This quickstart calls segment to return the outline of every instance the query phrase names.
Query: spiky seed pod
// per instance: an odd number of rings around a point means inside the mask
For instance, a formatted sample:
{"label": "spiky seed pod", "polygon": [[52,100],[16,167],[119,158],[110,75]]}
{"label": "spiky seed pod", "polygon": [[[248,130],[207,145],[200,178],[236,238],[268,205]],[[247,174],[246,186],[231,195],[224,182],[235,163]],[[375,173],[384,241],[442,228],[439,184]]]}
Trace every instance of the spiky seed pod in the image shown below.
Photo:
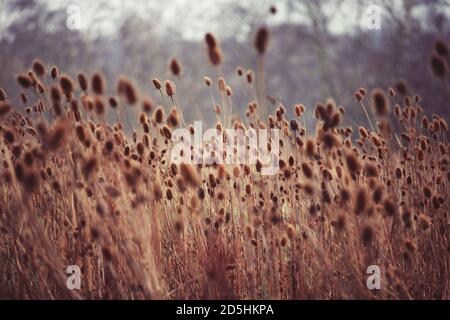
{"label": "spiky seed pod", "polygon": [[179,171],[185,182],[193,187],[194,187],[198,188],[201,184],[201,179],[196,170],[195,167],[189,164],[182,163],[179,167]]}
{"label": "spiky seed pod", "polygon": [[314,156],[316,152],[315,143],[312,139],[307,139],[305,147],[306,152],[309,157],[313,157]]}
{"label": "spiky seed pod", "polygon": [[149,114],[151,113],[153,109],[153,105],[154,105],[152,100],[151,99],[147,97],[148,98],[143,99],[142,104],[142,109],[145,113]]}
{"label": "spiky seed pod", "polygon": [[46,90],[44,85],[40,82],[37,85],[37,90],[39,93],[40,94],[44,94]]}
{"label": "spiky seed pod", "polygon": [[333,225],[338,232],[342,232],[346,230],[347,228],[347,224],[348,224],[347,220],[347,216],[346,215],[341,213],[342,214],[339,214],[336,220],[335,220]]}
{"label": "spiky seed pod", "polygon": [[21,100],[23,104],[27,104],[28,100],[28,99],[25,93],[21,93],[20,96]]}
{"label": "spiky seed pod", "polygon": [[6,115],[11,111],[11,107],[9,103],[5,102],[0,102],[0,118],[4,117]]}
{"label": "spiky seed pod", "polygon": [[212,81],[209,77],[205,76],[204,75],[204,79],[203,79],[206,86],[211,87],[212,85]]}
{"label": "spiky seed pod", "polygon": [[395,84],[395,91],[401,95],[402,96],[406,96],[408,93],[408,86],[405,80],[398,80]]}
{"label": "spiky seed pod", "polygon": [[108,100],[110,107],[114,109],[115,108],[118,106],[118,103],[116,98],[114,97],[110,97]]}
{"label": "spiky seed pod", "polygon": [[367,207],[368,203],[368,199],[366,190],[362,188],[361,188],[357,191],[356,195],[355,200],[354,210],[355,214],[360,215],[364,213]]}
{"label": "spiky seed pod", "polygon": [[41,77],[45,74],[45,66],[41,59],[35,59],[32,64],[32,68],[35,74]]}
{"label": "spiky seed pod", "polygon": [[77,76],[78,83],[82,91],[86,92],[88,89],[88,85],[86,75],[85,77],[84,73],[80,72]]}
{"label": "spiky seed pod", "polygon": [[180,124],[178,111],[176,107],[173,107],[170,112],[167,118],[166,123],[172,128],[178,127],[179,124],[179,122]]}
{"label": "spiky seed pod", "polygon": [[312,169],[308,163],[305,162],[301,164],[302,171],[306,178],[311,179],[313,177],[313,173]]}
{"label": "spiky seed pod", "polygon": [[431,69],[433,73],[437,78],[444,79],[448,73],[448,65],[447,61],[440,56],[436,54],[432,54],[430,61],[430,63]]}
{"label": "spiky seed pod", "polygon": [[158,124],[162,123],[164,118],[164,109],[160,106],[155,110],[154,117],[154,121]]}
{"label": "spiky seed pod", "polygon": [[419,224],[423,231],[424,230],[428,230],[430,227],[432,223],[432,222],[431,218],[427,215],[423,213],[421,215],[420,213],[418,220]]}
{"label": "spiky seed pod", "polygon": [[131,106],[135,105],[138,101],[138,93],[136,88],[133,82],[129,79],[125,77],[121,77],[118,82],[117,90],[119,95],[125,97],[127,104]]}
{"label": "spiky seed pod", "polygon": [[391,199],[388,198],[383,201],[383,205],[385,213],[389,216],[396,216],[398,211],[396,203]]}
{"label": "spiky seed pod", "polygon": [[247,83],[251,84],[253,81],[253,71],[251,70],[247,70],[246,75],[246,77]]}
{"label": "spiky seed pod", "polygon": [[172,132],[170,128],[166,125],[161,129],[163,135],[166,139],[170,140],[172,136]]}
{"label": "spiky seed pod", "polygon": [[178,76],[180,75],[181,71],[181,66],[177,59],[173,58],[172,58],[169,63],[169,68],[173,75]]}
{"label": "spiky seed pod", "polygon": [[155,78],[152,79],[153,86],[154,84],[155,89],[160,90],[162,86],[161,87],[161,83],[159,79]]}
{"label": "spiky seed pod", "polygon": [[69,100],[74,88],[72,79],[67,75],[66,76],[65,74],[60,77],[60,85],[62,90],[64,94],[67,98]]}
{"label": "spiky seed pod", "polygon": [[86,133],[83,126],[81,125],[77,125],[75,128],[75,132],[77,137],[79,141],[83,143],[86,139]]}
{"label": "spiky seed pod", "polygon": [[3,135],[5,142],[5,143],[9,144],[13,144],[15,140],[15,136],[13,132],[14,131],[12,131],[8,129],[3,129]]}
{"label": "spiky seed pod", "polygon": [[215,36],[211,33],[207,32],[205,36],[205,41],[207,45],[209,48],[213,48],[217,46],[217,42]]}
{"label": "spiky seed pod", "polygon": [[219,91],[225,91],[226,87],[226,83],[224,78],[223,77],[219,77],[218,81],[218,85]]}
{"label": "spiky seed pod", "polygon": [[277,9],[275,5],[272,5],[269,10],[269,12],[273,15],[275,15],[277,13]]}
{"label": "spiky seed pod", "polygon": [[170,97],[174,96],[176,91],[175,85],[170,80],[166,80],[165,83],[166,94]]}
{"label": "spiky seed pod", "polygon": [[268,47],[269,41],[269,31],[266,27],[262,27],[257,30],[255,37],[254,44],[254,45],[257,52],[261,55],[263,55],[266,51]]}
{"label": "spiky seed pod", "polygon": [[228,96],[232,96],[233,94],[233,92],[230,86],[226,86],[225,91],[226,95]]}
{"label": "spiky seed pod", "polygon": [[52,79],[56,79],[57,78],[59,74],[59,70],[58,67],[54,66],[52,66],[50,73]]}
{"label": "spiky seed pod", "polygon": [[348,169],[353,173],[355,173],[361,170],[361,166],[360,162],[358,158],[353,152],[350,152],[346,154],[345,158]]}
{"label": "spiky seed pod", "polygon": [[95,110],[96,114],[101,116],[104,115],[105,111],[105,105],[103,100],[101,96],[96,96],[95,99],[94,103],[95,105]]}
{"label": "spiky seed pod", "polygon": [[356,102],[360,102],[363,98],[363,95],[358,91],[354,94],[356,100],[358,101]]}
{"label": "spiky seed pod", "polygon": [[27,89],[31,87],[32,85],[32,83],[29,77],[25,75],[19,75],[17,78],[18,83],[25,89]]}
{"label": "spiky seed pod", "polygon": [[361,239],[362,241],[366,246],[370,244],[374,241],[375,237],[375,231],[371,224],[365,224],[361,229]]}
{"label": "spiky seed pod", "polygon": [[103,75],[101,73],[97,72],[95,73],[94,73],[91,80],[91,84],[92,90],[95,94],[100,95],[104,94],[105,86],[105,79]]}
{"label": "spiky seed pod", "polygon": [[372,106],[375,112],[378,116],[385,116],[389,112],[390,106],[389,100],[386,97],[384,93],[381,89],[375,89],[372,91],[371,98]]}
{"label": "spiky seed pod", "polygon": [[434,49],[436,53],[440,56],[444,58],[448,58],[448,50],[449,52],[448,46],[446,42],[442,40],[437,40],[434,45]]}
{"label": "spiky seed pod", "polygon": [[52,86],[50,90],[50,96],[51,100],[54,104],[57,103],[59,104],[61,101],[61,92],[57,86]]}

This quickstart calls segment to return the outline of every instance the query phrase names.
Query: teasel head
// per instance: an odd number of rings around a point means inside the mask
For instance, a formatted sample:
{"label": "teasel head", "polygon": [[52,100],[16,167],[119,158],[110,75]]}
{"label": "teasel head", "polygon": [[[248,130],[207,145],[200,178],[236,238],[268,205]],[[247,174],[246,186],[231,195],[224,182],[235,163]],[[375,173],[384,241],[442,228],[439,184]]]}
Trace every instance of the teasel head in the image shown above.
{"label": "teasel head", "polygon": [[110,107],[114,109],[117,108],[118,104],[118,102],[116,98],[114,97],[110,97],[108,98],[108,102],[110,106]]}
{"label": "teasel head", "polygon": [[363,95],[358,91],[356,91],[354,95],[357,102],[358,102],[362,101],[363,97]]}
{"label": "teasel head", "polygon": [[354,211],[355,214],[360,215],[364,214],[368,205],[369,200],[367,194],[366,190],[363,188],[361,188],[357,190],[355,198]]}
{"label": "teasel head", "polygon": [[[105,90],[105,80],[104,75],[99,72],[97,72],[93,74],[91,81],[91,87],[93,92],[97,95],[103,95]],[[86,84],[86,90],[84,88],[83,91],[87,91],[87,82]]]}
{"label": "teasel head", "polygon": [[212,33],[208,32],[207,34],[206,32],[205,38],[206,46],[207,44],[208,48],[215,48],[217,45],[217,41],[215,37]]}
{"label": "teasel head", "polygon": [[50,74],[52,79],[56,79],[57,78],[59,74],[59,70],[57,66],[52,66],[51,71],[50,69]]}
{"label": "teasel head", "polygon": [[1,101],[0,99],[0,119],[5,116],[11,111],[11,107],[9,103],[4,101]]}
{"label": "teasel head", "polygon": [[448,65],[447,61],[440,56],[434,53],[433,53],[430,59],[430,63],[431,69],[433,73],[436,77],[444,80],[448,73]]}
{"label": "teasel head", "polygon": [[37,86],[36,88],[39,94],[44,94],[46,90],[45,86],[40,82],[36,84],[38,85]]}
{"label": "teasel head", "polygon": [[35,59],[32,64],[32,69],[35,74],[40,77],[44,76],[45,72],[45,66],[41,59]]}
{"label": "teasel head", "polygon": [[388,216],[393,217],[391,216],[396,216],[398,212],[397,204],[390,198],[388,198],[383,201],[383,207],[386,214]]}
{"label": "teasel head", "polygon": [[170,80],[166,80],[164,84],[165,84],[166,94],[170,97],[174,96],[176,91],[175,85]]}
{"label": "teasel head", "polygon": [[154,115],[154,121],[158,124],[162,123],[164,119],[164,109],[160,106],[158,106],[155,111],[153,117]]}
{"label": "teasel head", "polygon": [[58,103],[58,105],[61,101],[61,93],[60,89],[56,86],[52,86],[50,90],[50,97],[53,104]]}
{"label": "teasel head", "polygon": [[94,102],[95,107],[95,111],[97,115],[102,116],[105,114],[105,105],[103,100],[101,96],[96,96]]}
{"label": "teasel head", "polygon": [[181,73],[181,66],[177,59],[176,58],[172,58],[169,63],[169,68],[171,72],[174,76],[179,76]]}
{"label": "teasel head", "polygon": [[361,169],[361,165],[359,160],[357,156],[354,152],[350,151],[345,156],[346,163],[348,168],[350,172],[355,173],[359,172]]}
{"label": "teasel head", "polygon": [[448,51],[449,51],[447,43],[443,40],[439,39],[434,43],[434,49],[437,54],[443,58],[447,59],[448,57]]}
{"label": "teasel head", "polygon": [[427,230],[431,227],[432,223],[432,221],[430,217],[427,214],[423,213],[419,215],[418,220],[419,226],[420,226],[422,230]]}
{"label": "teasel head", "polygon": [[381,117],[387,115],[388,111],[389,113],[390,105],[389,101],[386,97],[384,93],[381,89],[374,89],[371,95],[372,105],[376,114]]}
{"label": "teasel head", "polygon": [[372,225],[366,223],[366,224],[363,225],[360,232],[362,242],[366,245],[366,246],[371,244],[375,239],[375,231]]}
{"label": "teasel head", "polygon": [[160,80],[156,78],[154,78],[153,77],[152,82],[156,90],[160,90],[162,86]]}
{"label": "teasel head", "polygon": [[261,55],[263,55],[267,50],[269,42],[269,31],[266,27],[262,27],[257,30],[255,37],[254,44],[254,45],[257,52]]}
{"label": "teasel head", "polygon": [[72,80],[68,75],[65,74],[60,77],[60,85],[63,92],[67,99],[67,100],[71,100],[71,95],[74,89],[73,81]]}
{"label": "teasel head", "polygon": [[314,139],[308,138],[306,142],[305,149],[306,153],[309,157],[313,157],[316,153],[316,148]]}
{"label": "teasel head", "polygon": [[254,75],[252,70],[248,69],[246,73],[246,77],[247,83],[251,84],[253,81]]}
{"label": "teasel head", "polygon": [[176,107],[174,106],[171,110],[167,118],[166,123],[172,128],[178,127],[180,123],[178,111]]}
{"label": "teasel head", "polygon": [[121,95],[125,97],[127,104],[131,106],[135,105],[138,101],[138,93],[136,87],[133,82],[129,79],[125,77],[121,77],[119,80],[118,85],[118,91],[119,95]]}
{"label": "teasel head", "polygon": [[32,82],[30,78],[26,75],[19,75],[17,78],[17,82],[25,89],[27,89],[31,87],[32,86]]}
{"label": "teasel head", "polygon": [[219,91],[225,91],[226,87],[226,83],[224,78],[223,77],[219,77],[218,81],[218,85]]}
{"label": "teasel head", "polygon": [[23,104],[27,104],[28,100],[28,99],[25,93],[21,93],[20,96],[21,100]]}
{"label": "teasel head", "polygon": [[193,165],[183,163],[179,165],[179,171],[185,182],[193,187],[198,188],[201,184],[201,179]]}
{"label": "teasel head", "polygon": [[204,77],[203,79],[206,86],[211,87],[212,85],[212,81],[209,77],[205,76]]}
{"label": "teasel head", "polygon": [[147,114],[151,114],[152,110],[153,112],[154,105],[153,101],[148,97],[142,100],[142,110]]}

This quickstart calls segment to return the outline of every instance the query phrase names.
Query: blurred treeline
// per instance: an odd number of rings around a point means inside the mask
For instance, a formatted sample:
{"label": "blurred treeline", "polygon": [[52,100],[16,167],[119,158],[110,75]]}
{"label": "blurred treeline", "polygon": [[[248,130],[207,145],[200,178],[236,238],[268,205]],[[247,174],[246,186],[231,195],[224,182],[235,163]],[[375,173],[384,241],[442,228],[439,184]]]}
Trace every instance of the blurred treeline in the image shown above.
{"label": "blurred treeline", "polygon": [[[234,108],[243,117],[249,97],[236,73],[236,67],[256,69],[256,56],[253,46],[253,37],[256,26],[268,23],[271,33],[270,49],[265,60],[268,95],[282,103],[290,110],[293,103],[302,103],[311,111],[317,103],[331,97],[339,104],[345,106],[350,117],[360,124],[365,124],[364,115],[353,99],[353,93],[358,87],[372,88],[377,87],[388,88],[401,79],[406,79],[411,94],[421,94],[425,111],[439,113],[448,119],[448,95],[443,88],[443,84],[431,75],[429,60],[435,39],[450,40],[450,25],[448,20],[449,0],[416,1],[412,0],[371,1],[359,0],[323,1],[313,0],[285,0],[274,2],[276,7],[281,1],[287,17],[302,16],[300,20],[288,19],[284,22],[271,23],[270,2],[255,1],[253,6],[241,6],[238,1],[231,1],[222,11],[218,25],[207,25],[204,32],[212,30],[218,37],[224,54],[223,71],[227,82],[234,90],[233,100]],[[209,92],[202,81],[204,74],[216,80],[216,69],[209,65],[202,40],[188,40],[175,28],[163,28],[157,18],[147,19],[129,12],[123,12],[120,20],[114,22],[118,31],[112,36],[90,34],[66,28],[67,13],[64,7],[50,10],[47,1],[27,0],[9,1],[1,0],[0,72],[0,84],[16,104],[20,105],[19,95],[20,89],[15,81],[16,75],[28,69],[34,57],[41,57],[49,66],[54,64],[74,78],[78,71],[83,71],[90,75],[99,69],[106,75],[109,94],[114,94],[115,80],[121,74],[126,74],[138,84],[143,95],[151,95],[157,104],[163,104],[150,82],[151,77],[175,80],[178,99],[188,120],[205,119],[210,121],[214,119]],[[381,30],[369,30],[357,25],[346,33],[335,34],[331,28],[335,14],[346,14],[342,10],[354,10],[362,14],[367,6],[375,2],[383,8]],[[182,75],[178,79],[171,76],[167,66],[171,57],[177,58],[183,67]],[[96,11],[107,7],[108,1],[96,1],[91,3]],[[244,29],[248,31],[244,39],[229,35]],[[179,19],[183,19],[181,11]]]}

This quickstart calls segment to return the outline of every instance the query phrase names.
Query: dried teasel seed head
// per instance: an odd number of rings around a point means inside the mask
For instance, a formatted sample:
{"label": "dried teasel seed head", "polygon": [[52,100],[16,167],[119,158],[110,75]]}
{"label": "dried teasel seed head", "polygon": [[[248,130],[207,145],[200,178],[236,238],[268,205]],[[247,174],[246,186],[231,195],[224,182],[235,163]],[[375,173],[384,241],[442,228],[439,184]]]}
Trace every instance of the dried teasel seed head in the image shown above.
{"label": "dried teasel seed head", "polygon": [[32,68],[34,73],[40,77],[42,77],[45,73],[45,66],[41,59],[35,59],[32,64]]}
{"label": "dried teasel seed head", "polygon": [[176,76],[179,76],[181,73],[181,66],[177,59],[176,58],[172,58],[169,63],[169,68],[172,74]]}
{"label": "dried teasel seed head", "polygon": [[209,77],[205,76],[204,77],[204,82],[206,86],[211,87],[212,85],[212,81]]}
{"label": "dried teasel seed head", "polygon": [[255,37],[254,44],[254,45],[257,52],[261,55],[263,55],[267,50],[269,42],[269,31],[266,27],[262,27],[257,30]]}
{"label": "dried teasel seed head", "polygon": [[371,98],[372,106],[375,112],[378,116],[386,116],[390,109],[390,104],[384,93],[381,89],[375,89],[372,91]]}
{"label": "dried teasel seed head", "polygon": [[170,80],[166,80],[164,84],[165,84],[166,94],[170,97],[174,96],[176,91],[175,85]]}
{"label": "dried teasel seed head", "polygon": [[80,72],[77,76],[78,83],[82,91],[86,92],[88,89],[88,84],[87,79],[84,73]]}
{"label": "dried teasel seed head", "polygon": [[[106,81],[102,73],[97,72],[95,73],[94,73],[91,80],[91,84],[92,90],[95,94],[100,95],[104,94],[105,88],[106,84],[105,86]],[[87,90],[82,89],[85,91]]]}
{"label": "dried teasel seed head", "polygon": [[126,77],[123,76],[119,78],[119,79],[117,87],[117,91],[119,95],[125,97],[127,103],[131,106],[135,105],[138,101],[138,93],[136,87],[132,81]]}
{"label": "dried teasel seed head", "polygon": [[161,83],[159,79],[155,78],[152,79],[153,86],[154,84],[155,89],[160,90],[162,86],[161,87]]}
{"label": "dried teasel seed head", "polygon": [[52,79],[56,79],[57,78],[59,74],[59,70],[57,66],[52,66],[50,73]]}
{"label": "dried teasel seed head", "polygon": [[434,53],[433,53],[430,59],[430,66],[433,73],[437,78],[444,79],[448,73],[448,65],[447,61],[440,56]]}

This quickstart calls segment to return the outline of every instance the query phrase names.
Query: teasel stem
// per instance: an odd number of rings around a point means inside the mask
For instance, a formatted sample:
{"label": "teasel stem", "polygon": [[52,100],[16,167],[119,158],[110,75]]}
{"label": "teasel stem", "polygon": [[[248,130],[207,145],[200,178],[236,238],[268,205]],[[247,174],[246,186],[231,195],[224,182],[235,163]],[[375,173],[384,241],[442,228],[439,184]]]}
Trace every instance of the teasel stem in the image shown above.
{"label": "teasel stem", "polygon": [[160,93],[163,99],[164,104],[167,110],[169,110],[169,108],[166,100],[161,88],[158,89],[158,90]]}
{"label": "teasel stem", "polygon": [[172,103],[175,105],[177,109],[180,114],[180,117],[182,121],[184,127],[186,127],[186,124],[182,113],[181,106],[178,105],[176,98],[175,99],[172,95],[171,97]]}
{"label": "teasel stem", "polygon": [[265,94],[265,82],[264,61],[264,56],[259,54],[257,57],[257,66],[256,87],[256,94],[258,103],[260,107],[260,115],[261,119],[265,119],[263,118],[268,115],[266,107]]}
{"label": "teasel stem", "polygon": [[365,106],[362,100],[361,99],[360,103],[364,111],[370,126],[372,131],[375,132],[376,132],[373,125],[369,115]]}

